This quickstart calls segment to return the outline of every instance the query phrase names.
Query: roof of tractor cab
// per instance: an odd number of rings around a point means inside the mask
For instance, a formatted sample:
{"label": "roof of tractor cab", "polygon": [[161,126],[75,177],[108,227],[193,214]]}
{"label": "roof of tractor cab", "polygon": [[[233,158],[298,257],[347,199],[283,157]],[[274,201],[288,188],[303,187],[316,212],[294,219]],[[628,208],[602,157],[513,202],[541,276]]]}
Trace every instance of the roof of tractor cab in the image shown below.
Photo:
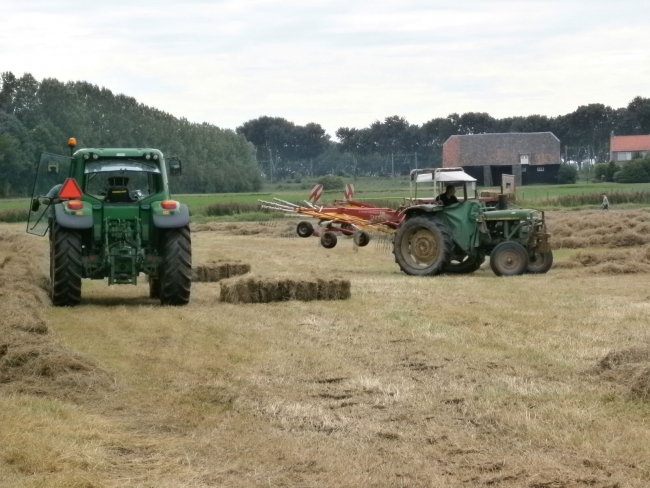
{"label": "roof of tractor cab", "polygon": [[162,152],[160,150],[152,148],[83,148],[75,151],[74,156],[90,153],[96,154],[103,158],[106,157],[142,157],[148,153],[155,153],[162,156]]}

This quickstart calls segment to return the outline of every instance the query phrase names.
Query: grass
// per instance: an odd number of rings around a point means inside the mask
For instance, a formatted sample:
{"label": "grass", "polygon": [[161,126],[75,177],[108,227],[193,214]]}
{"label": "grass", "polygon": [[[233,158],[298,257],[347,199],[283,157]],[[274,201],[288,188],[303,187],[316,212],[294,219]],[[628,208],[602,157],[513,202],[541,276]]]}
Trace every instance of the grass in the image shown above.
{"label": "grass", "polygon": [[[247,224],[209,223],[193,235],[194,263],[223,259],[249,262],[256,276],[271,278],[346,278],[353,284],[350,301],[236,305],[219,303],[219,283],[194,283],[188,308],[162,308],[148,298],[147,285],[107,287],[103,282],[83,281],[83,304],[75,308],[42,308],[53,337],[69,350],[87,356],[115,376],[115,388],[70,401],[53,394],[14,393],[0,396],[0,486],[538,486],[647,486],[650,477],[648,403],[631,397],[625,383],[606,380],[592,370],[608,352],[650,344],[649,273],[626,276],[593,275],[574,269],[554,269],[546,275],[498,278],[486,267],[471,275],[422,278],[401,275],[391,257],[372,244],[356,252],[345,238],[331,251],[317,246],[317,239],[279,238],[278,228]],[[26,236],[40,266],[46,264],[46,241]],[[16,253],[18,237],[8,245],[0,238],[0,258]],[[22,232],[22,225],[0,225],[0,236]],[[578,249],[565,249],[555,257],[568,260]]]}
{"label": "grass", "polygon": [[[518,204],[523,207],[546,208],[573,207],[592,207],[600,205],[602,191],[614,195],[610,199],[610,205],[648,204],[647,193],[650,189],[650,184],[589,183],[581,182],[573,185],[532,185],[518,187]],[[294,202],[301,202],[308,198],[311,186],[318,179],[304,179],[299,183],[266,183],[261,192],[255,193],[193,194],[178,194],[173,197],[189,205],[193,216],[206,220],[231,220],[230,216],[259,211],[259,200],[270,200],[275,197]],[[409,177],[400,176],[395,178],[381,177],[360,177],[355,181],[350,177],[344,181],[355,183],[355,199],[381,206],[398,207],[409,194]],[[0,222],[13,222],[26,219],[30,199],[0,199]],[[343,190],[325,191],[321,202],[328,202],[343,198]],[[428,195],[427,190],[420,191],[418,195]]]}

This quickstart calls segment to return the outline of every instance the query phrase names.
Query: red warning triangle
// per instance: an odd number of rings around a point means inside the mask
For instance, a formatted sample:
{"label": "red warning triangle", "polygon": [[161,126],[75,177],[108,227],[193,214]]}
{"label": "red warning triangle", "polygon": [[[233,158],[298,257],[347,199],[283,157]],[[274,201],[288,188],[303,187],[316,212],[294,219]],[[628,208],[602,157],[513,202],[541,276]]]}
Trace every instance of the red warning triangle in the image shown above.
{"label": "red warning triangle", "polygon": [[59,198],[63,200],[73,199],[77,199],[81,197],[82,193],[75,179],[73,178],[67,178],[59,192]]}

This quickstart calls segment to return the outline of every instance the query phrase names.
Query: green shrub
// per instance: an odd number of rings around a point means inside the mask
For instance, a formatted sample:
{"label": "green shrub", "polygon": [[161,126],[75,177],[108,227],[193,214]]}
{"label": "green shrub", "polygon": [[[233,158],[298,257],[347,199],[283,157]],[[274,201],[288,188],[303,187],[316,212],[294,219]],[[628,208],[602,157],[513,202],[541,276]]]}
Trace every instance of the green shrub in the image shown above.
{"label": "green shrub", "polygon": [[568,164],[562,164],[558,170],[557,179],[558,184],[572,184],[576,183],[578,176],[578,171],[576,167],[572,165]]}
{"label": "green shrub", "polygon": [[318,179],[318,183],[323,184],[323,190],[336,190],[345,188],[345,184],[343,180],[340,176],[326,175]]}
{"label": "green shrub", "polygon": [[650,158],[644,158],[642,159],[637,159],[624,163],[617,175],[616,181],[620,183],[643,183],[650,182]]}

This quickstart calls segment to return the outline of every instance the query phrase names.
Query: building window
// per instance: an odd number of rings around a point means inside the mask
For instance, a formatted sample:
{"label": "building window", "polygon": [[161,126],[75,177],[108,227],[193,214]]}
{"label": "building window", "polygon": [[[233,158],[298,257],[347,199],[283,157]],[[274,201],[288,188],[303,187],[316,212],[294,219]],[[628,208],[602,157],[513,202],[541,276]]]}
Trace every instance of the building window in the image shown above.
{"label": "building window", "polygon": [[521,168],[521,172],[524,173],[522,172],[526,172],[527,169],[525,166]]}
{"label": "building window", "polygon": [[521,155],[520,156],[520,164],[523,165],[528,165],[529,163],[529,159],[530,159],[528,154],[523,154]]}
{"label": "building window", "polygon": [[538,167],[537,170],[539,172],[544,172],[544,167]]}
{"label": "building window", "polygon": [[632,159],[632,153],[630,152],[618,152],[617,155],[617,161],[628,161]]}

